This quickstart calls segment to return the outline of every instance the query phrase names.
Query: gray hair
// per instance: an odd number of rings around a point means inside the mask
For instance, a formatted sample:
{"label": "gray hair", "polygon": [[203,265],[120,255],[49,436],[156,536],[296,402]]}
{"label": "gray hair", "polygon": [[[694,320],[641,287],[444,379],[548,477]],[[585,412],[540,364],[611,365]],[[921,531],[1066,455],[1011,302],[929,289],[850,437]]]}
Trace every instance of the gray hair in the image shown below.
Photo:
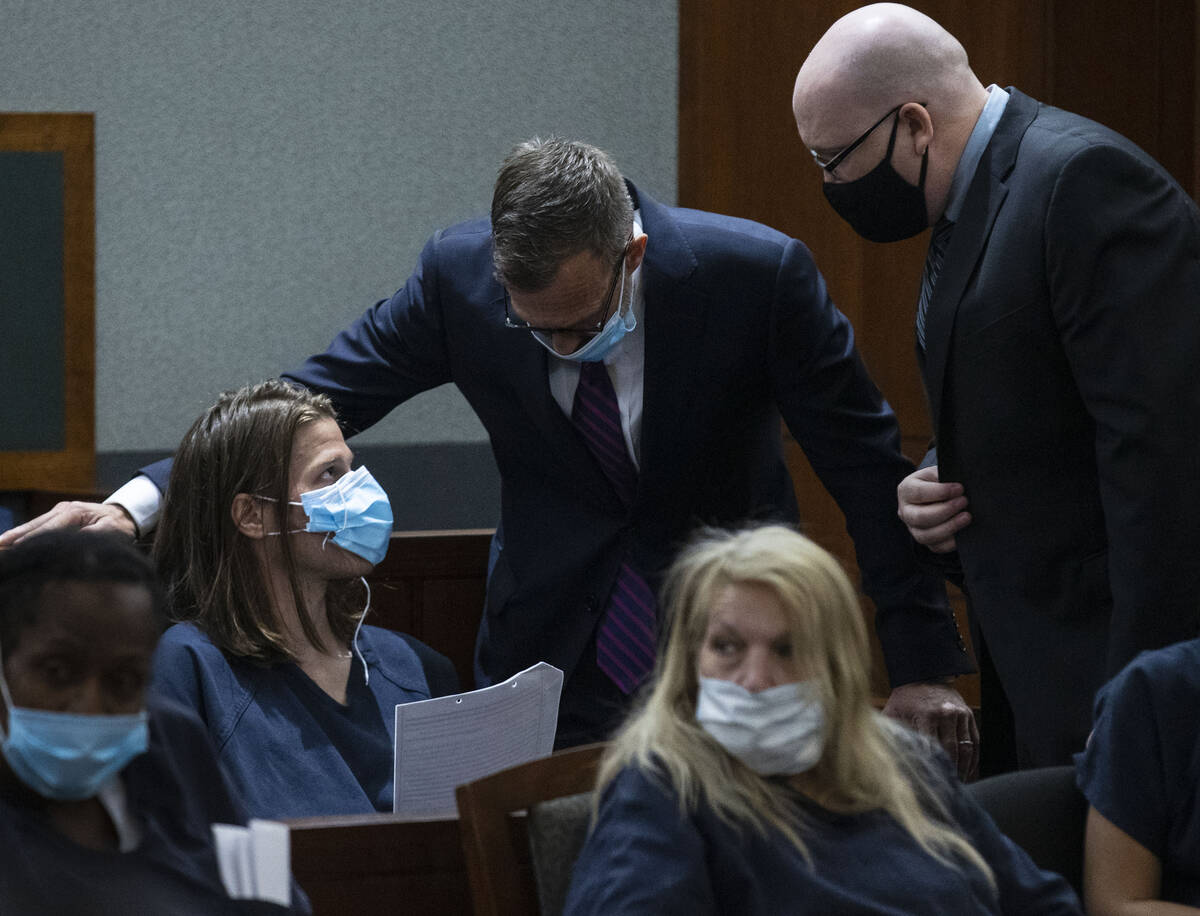
{"label": "gray hair", "polygon": [[608,153],[587,144],[553,137],[546,139],[534,138],[516,146],[502,164],[496,181],[491,210],[494,267],[497,279],[507,287],[531,292],[541,290],[551,282],[565,259],[587,250],[606,260],[616,258],[629,239],[633,218],[632,202],[617,166]]}

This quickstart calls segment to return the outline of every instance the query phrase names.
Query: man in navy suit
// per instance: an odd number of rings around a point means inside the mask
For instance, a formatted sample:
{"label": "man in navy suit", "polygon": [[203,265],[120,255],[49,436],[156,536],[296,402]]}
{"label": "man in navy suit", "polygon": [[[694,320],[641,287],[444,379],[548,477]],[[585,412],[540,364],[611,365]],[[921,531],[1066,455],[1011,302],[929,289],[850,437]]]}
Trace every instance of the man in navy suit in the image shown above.
{"label": "man in navy suit", "polygon": [[[921,571],[894,507],[894,489],[913,469],[901,454],[895,417],[865,373],[847,319],[834,307],[807,250],[798,242],[756,223],[661,205],[625,182],[606,153],[581,143],[537,140],[519,146],[501,167],[490,216],[442,230],[429,241],[411,278],[392,298],[378,303],[288,378],[332,396],[347,434],[361,431],[416,393],[450,381],[459,387],[487,429],[502,481],[502,506],[477,653],[477,676],[487,684],[543,659],[566,671],[558,740],[562,745],[608,736],[654,657],[655,588],[675,552],[697,524],[737,525],[751,518],[799,518],[792,483],[782,456],[780,414],[844,512],[857,549],[865,589],[877,605],[877,626],[894,690],[888,711],[938,735],[966,773],[975,762],[973,718],[947,680],[972,669],[937,577]],[[163,483],[161,466],[147,471]]]}
{"label": "man in navy suit", "polygon": [[917,308],[917,349],[935,430],[936,448],[899,489],[899,511],[917,542],[966,588],[983,681],[985,755],[1000,749],[992,723],[1005,721],[1009,704],[1016,733],[996,768],[1064,763],[1085,744],[1094,692],[1139,651],[1195,636],[1200,622],[1200,555],[1194,543],[1200,499],[1200,211],[1161,166],[1123,137],[1084,118],[1039,103],[1014,89],[983,88],[958,41],[924,14],[897,4],[874,4],[840,18],[814,47],[795,80],[793,107],[801,138],[823,170],[825,194],[834,209],[867,239],[887,243],[934,227]]}

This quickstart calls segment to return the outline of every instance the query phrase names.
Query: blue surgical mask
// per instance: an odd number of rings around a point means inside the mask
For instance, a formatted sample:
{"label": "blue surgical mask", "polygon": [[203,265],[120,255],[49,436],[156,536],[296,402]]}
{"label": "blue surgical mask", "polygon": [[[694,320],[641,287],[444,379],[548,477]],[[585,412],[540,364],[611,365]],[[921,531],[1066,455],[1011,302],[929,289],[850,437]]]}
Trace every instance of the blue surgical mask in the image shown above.
{"label": "blue surgical mask", "polygon": [[14,706],[6,682],[0,671],[0,686],[8,713],[8,726],[0,751],[16,776],[40,796],[57,801],[74,801],[90,798],[148,747],[147,711],[123,715],[92,715],[57,712]]}
{"label": "blue surgical mask", "polygon": [[794,774],[809,770],[819,761],[824,747],[824,712],[817,685],[813,682],[788,683],[753,693],[730,681],[700,677],[696,717],[699,724],[733,756],[760,775]]}
{"label": "blue surgical mask", "polygon": [[392,531],[393,517],[388,496],[365,466],[361,466],[328,486],[301,494],[301,501],[287,504],[301,506],[308,517],[306,528],[289,531],[326,532],[332,536],[326,539],[376,565],[385,557]]}
{"label": "blue surgical mask", "polygon": [[601,330],[572,354],[560,354],[554,349],[551,336],[537,331],[532,332],[533,337],[559,359],[571,362],[598,362],[603,360],[625,336],[629,332],[636,328],[637,322],[633,307],[632,299],[633,283],[630,283],[631,294],[629,306],[625,306],[626,273],[622,267],[620,288],[617,307]]}

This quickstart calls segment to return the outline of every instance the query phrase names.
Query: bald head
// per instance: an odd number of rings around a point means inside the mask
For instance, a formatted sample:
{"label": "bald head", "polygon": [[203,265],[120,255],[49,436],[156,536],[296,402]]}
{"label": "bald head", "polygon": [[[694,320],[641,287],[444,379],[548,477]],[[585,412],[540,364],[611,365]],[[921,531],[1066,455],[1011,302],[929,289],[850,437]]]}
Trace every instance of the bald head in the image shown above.
{"label": "bald head", "polygon": [[[854,182],[886,159],[905,184],[921,189],[926,219],[935,220],[943,213],[954,172],[967,140],[987,100],[987,92],[970,68],[964,47],[933,19],[911,8],[896,3],[879,3],[860,8],[837,20],[815,45],[796,77],[792,106],[801,140],[823,164],[837,157],[834,169],[824,169],[825,194],[859,194],[828,188],[830,184]],[[872,199],[855,206],[876,212],[893,201]],[[907,237],[856,226],[867,238]],[[882,125],[891,113],[896,113],[888,129]]]}
{"label": "bald head", "polygon": [[814,47],[798,73],[793,96],[793,107],[800,133],[810,148],[826,142],[819,134],[828,130],[831,117],[841,122],[868,123],[892,107],[910,101],[924,102],[935,120],[977,115],[982,106],[983,87],[971,70],[963,46],[933,19],[911,8],[895,3],[878,3],[855,10],[835,22]]}

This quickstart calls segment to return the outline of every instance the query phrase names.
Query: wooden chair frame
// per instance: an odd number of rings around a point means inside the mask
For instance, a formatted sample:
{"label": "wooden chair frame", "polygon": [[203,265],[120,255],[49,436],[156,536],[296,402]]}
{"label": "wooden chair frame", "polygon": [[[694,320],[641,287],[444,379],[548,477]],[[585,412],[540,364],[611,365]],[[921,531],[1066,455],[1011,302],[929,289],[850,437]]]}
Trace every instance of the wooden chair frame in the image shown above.
{"label": "wooden chair frame", "polygon": [[593,744],[558,752],[548,757],[512,768],[458,787],[456,791],[464,854],[476,916],[526,916],[540,911],[532,872],[529,867],[528,836],[524,818],[510,816],[515,812],[523,813],[536,803],[591,790],[594,786],[597,768],[607,744]]}

